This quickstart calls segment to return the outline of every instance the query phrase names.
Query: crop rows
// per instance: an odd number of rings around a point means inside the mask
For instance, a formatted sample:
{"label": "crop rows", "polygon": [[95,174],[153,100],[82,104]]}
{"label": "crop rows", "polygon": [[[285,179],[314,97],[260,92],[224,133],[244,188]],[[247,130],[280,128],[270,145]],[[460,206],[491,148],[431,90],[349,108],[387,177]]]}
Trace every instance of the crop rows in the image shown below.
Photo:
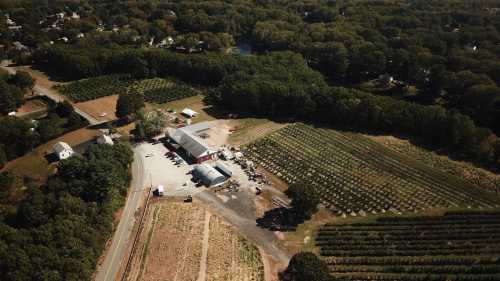
{"label": "crop rows", "polygon": [[76,102],[82,102],[106,96],[119,94],[127,91],[127,87],[131,85],[134,81],[128,76],[115,74],[113,75],[109,75],[86,79],[77,81],[64,85],[59,86],[58,89],[62,94],[68,96],[72,100]]}
{"label": "crop rows", "polygon": [[121,75],[108,75],[73,82],[66,85],[59,86],[58,88],[61,93],[69,97],[76,102],[81,102],[111,95],[115,95],[126,92],[144,94],[146,102],[163,103],[196,95],[196,91],[184,84],[180,84],[164,79],[158,78],[139,80],[132,80],[129,76]]}
{"label": "crop rows", "polygon": [[320,228],[316,238],[316,245],[320,248],[320,252],[328,264],[334,279],[349,280],[481,280],[499,280],[500,274],[500,211],[472,211],[468,212],[449,212],[442,216],[434,217],[419,216],[415,217],[384,217],[368,223],[334,224],[327,224]]}
{"label": "crop rows", "polygon": [[315,186],[325,206],[339,213],[356,215],[360,214],[385,212],[415,211],[428,208],[466,207],[497,207],[498,198],[466,182],[423,165],[386,148],[360,135],[339,132],[334,130],[314,128],[303,124],[292,124],[243,148],[246,155],[267,170],[275,174],[288,183],[305,182]]}
{"label": "crop rows", "polygon": [[136,91],[144,94],[146,101],[150,102],[159,103],[165,103],[180,99],[189,97],[193,96],[197,94],[192,88],[186,85],[172,82],[168,80],[157,78],[149,79],[138,81],[131,87]]}

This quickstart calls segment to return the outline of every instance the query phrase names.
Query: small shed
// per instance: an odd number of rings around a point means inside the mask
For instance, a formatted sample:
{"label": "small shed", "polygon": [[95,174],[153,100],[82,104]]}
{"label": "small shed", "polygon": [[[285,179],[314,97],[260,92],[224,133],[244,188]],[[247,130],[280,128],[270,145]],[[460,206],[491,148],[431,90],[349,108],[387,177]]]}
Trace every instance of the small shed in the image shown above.
{"label": "small shed", "polygon": [[201,165],[196,165],[193,170],[192,173],[195,179],[201,180],[207,187],[213,187],[218,186],[224,184],[227,180],[228,179],[213,167],[207,164],[199,164]]}
{"label": "small shed", "polygon": [[159,185],[157,188],[157,192],[158,196],[163,196],[164,194],[164,187],[163,185]]}
{"label": "small shed", "polygon": [[217,161],[215,165],[215,169],[216,169],[221,173],[227,177],[231,177],[232,176],[232,172],[226,165],[219,161]]}
{"label": "small shed", "polygon": [[67,143],[63,142],[57,142],[53,147],[54,152],[58,157],[61,160],[66,159],[72,156],[74,153],[73,149]]}
{"label": "small shed", "polygon": [[187,117],[192,118],[197,116],[198,114],[197,112],[192,110],[193,109],[185,108],[184,108],[181,113]]}
{"label": "small shed", "polygon": [[111,137],[108,135],[102,134],[104,135],[99,136],[97,139],[97,143],[100,144],[104,144],[113,145],[114,143]]}

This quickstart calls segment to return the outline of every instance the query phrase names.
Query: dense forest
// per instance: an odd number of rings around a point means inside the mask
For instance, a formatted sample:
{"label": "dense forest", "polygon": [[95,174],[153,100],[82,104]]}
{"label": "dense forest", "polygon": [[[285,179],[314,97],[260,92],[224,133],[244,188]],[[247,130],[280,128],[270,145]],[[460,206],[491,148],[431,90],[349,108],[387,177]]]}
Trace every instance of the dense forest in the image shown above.
{"label": "dense forest", "polygon": [[[119,143],[113,146],[105,145],[92,145],[83,156],[76,156],[60,162],[57,173],[51,177],[46,185],[39,187],[24,181],[9,173],[0,173],[0,265],[1,279],[7,281],[38,280],[90,280],[94,272],[96,263],[111,232],[114,213],[124,200],[130,178],[129,167],[132,160],[132,150],[128,145]],[[20,199],[19,192],[23,189],[27,189]]]}

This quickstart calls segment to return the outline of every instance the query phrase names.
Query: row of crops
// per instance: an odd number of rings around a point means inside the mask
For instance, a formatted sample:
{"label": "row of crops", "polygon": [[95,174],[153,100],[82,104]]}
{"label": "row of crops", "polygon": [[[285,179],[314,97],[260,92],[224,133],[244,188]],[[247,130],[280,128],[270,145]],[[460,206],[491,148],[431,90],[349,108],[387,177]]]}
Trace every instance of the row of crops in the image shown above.
{"label": "row of crops", "polygon": [[497,207],[499,203],[498,197],[485,192],[477,187],[460,179],[438,171],[386,148],[358,134],[341,132],[329,129],[314,128],[307,125],[298,123],[287,126],[264,138],[252,143],[243,149],[249,158],[288,183],[305,182],[315,186],[325,206],[343,215],[375,214],[390,211],[397,213],[404,211],[417,211],[429,208],[444,208],[455,207],[486,208]]}
{"label": "row of crops", "polygon": [[132,85],[132,90],[144,94],[145,100],[149,102],[160,103],[165,103],[180,99],[190,97],[198,94],[196,91],[188,85],[180,83],[174,83],[165,79],[156,78],[152,79],[149,79],[138,81]]}
{"label": "row of crops", "polygon": [[115,75],[109,75],[86,79],[73,82],[58,87],[59,92],[76,102],[81,102],[91,100],[102,97],[112,95],[116,95],[125,92],[130,85],[134,82],[129,76],[125,75],[113,74]]}
{"label": "row of crops", "polygon": [[325,259],[335,280],[436,280],[442,281],[449,280],[474,280],[478,281],[493,280],[500,280],[500,211],[485,211],[449,212],[442,216],[432,217],[425,216],[409,217],[382,217],[372,222],[343,224],[327,224],[319,229],[316,239],[316,244],[320,249],[320,253]]}
{"label": "row of crops", "polygon": [[146,102],[163,103],[196,95],[198,93],[186,84],[176,83],[166,79],[157,78],[140,80],[131,79],[129,75],[109,75],[86,79],[59,86],[58,89],[61,93],[69,97],[76,102],[81,102],[111,95],[116,95],[121,93],[128,92],[144,94]]}

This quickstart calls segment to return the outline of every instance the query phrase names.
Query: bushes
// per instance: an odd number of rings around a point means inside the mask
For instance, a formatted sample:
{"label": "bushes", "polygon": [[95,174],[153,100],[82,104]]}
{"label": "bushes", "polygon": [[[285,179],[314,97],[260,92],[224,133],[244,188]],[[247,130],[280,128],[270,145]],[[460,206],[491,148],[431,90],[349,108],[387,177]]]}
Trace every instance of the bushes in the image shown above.
{"label": "bushes", "polygon": [[289,281],[326,281],[333,280],[329,274],[329,270],[326,263],[320,259],[314,254],[309,252],[300,252],[292,257],[287,268],[283,274],[282,280]]}
{"label": "bushes", "polygon": [[110,95],[120,94],[126,91],[128,86],[132,85],[133,81],[128,75],[107,75],[78,81],[65,85],[59,86],[58,88],[61,93],[67,96],[76,102],[80,102],[94,99]]}
{"label": "bushes", "polygon": [[[466,206],[485,207],[498,206],[498,198],[459,178],[445,174],[401,154],[385,148],[361,135],[346,133],[328,129],[316,128],[299,123],[290,125],[250,144],[244,148],[244,153],[252,160],[290,184],[296,183],[314,188],[314,192],[318,194],[326,207],[341,214],[383,212],[393,209],[400,211],[413,211],[425,208]],[[292,204],[297,202],[297,210],[306,210],[311,206],[300,201],[306,197],[301,195],[303,190],[295,185],[291,185]]]}
{"label": "bushes", "polygon": [[500,222],[497,211],[469,211],[451,212],[442,216],[390,217],[383,217],[371,222],[362,222],[346,224],[328,224],[321,227],[316,238],[316,245],[320,247],[321,254],[326,257],[329,268],[335,278],[349,278],[346,280],[357,280],[363,275],[362,279],[370,276],[379,280],[445,280],[453,275],[453,280],[491,280],[496,274],[500,273],[500,267],[498,263],[498,245]]}

